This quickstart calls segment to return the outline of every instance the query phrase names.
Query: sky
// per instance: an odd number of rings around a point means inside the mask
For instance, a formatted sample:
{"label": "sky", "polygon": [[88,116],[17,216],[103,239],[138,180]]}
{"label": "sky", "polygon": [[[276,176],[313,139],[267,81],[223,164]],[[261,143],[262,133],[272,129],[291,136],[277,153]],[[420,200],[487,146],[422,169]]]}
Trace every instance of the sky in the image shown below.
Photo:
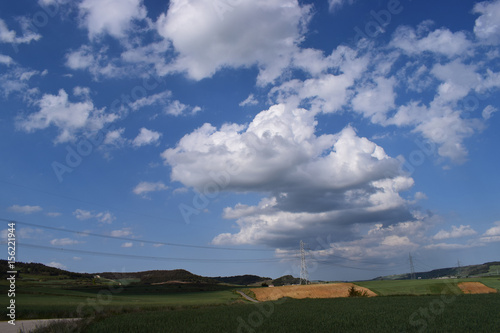
{"label": "sky", "polygon": [[500,236],[499,188],[500,98],[500,1],[322,0],[104,0],[0,1],[0,218],[3,245],[2,258],[7,259],[7,222],[16,221],[17,261],[38,262],[76,272],[135,271],[182,268],[203,276],[253,274],[275,278],[288,274],[300,276],[300,240],[305,243],[307,267],[311,280],[354,280],[410,272],[410,253],[416,271],[499,260]]}

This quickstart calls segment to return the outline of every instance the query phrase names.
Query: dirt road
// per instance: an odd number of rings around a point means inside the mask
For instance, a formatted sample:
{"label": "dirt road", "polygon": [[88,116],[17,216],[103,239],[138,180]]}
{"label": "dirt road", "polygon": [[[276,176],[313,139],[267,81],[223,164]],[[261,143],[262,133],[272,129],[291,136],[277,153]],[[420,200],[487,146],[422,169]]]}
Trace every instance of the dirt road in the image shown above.
{"label": "dirt road", "polygon": [[59,321],[71,321],[80,320],[77,318],[69,318],[65,319],[48,319],[26,320],[16,320],[15,322],[16,326],[12,325],[7,322],[0,322],[0,332],[5,333],[17,333],[21,328],[25,332],[29,332],[37,327],[50,325],[48,324]]}

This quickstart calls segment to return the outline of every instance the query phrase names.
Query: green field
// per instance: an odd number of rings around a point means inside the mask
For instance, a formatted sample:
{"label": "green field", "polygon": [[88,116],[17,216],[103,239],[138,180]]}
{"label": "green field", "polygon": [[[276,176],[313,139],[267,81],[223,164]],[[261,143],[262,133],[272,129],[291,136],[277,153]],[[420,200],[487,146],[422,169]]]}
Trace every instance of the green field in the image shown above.
{"label": "green field", "polygon": [[376,293],[380,296],[401,295],[433,295],[445,293],[448,294],[462,294],[456,283],[463,282],[481,282],[487,286],[495,289],[500,290],[500,278],[496,277],[485,277],[483,278],[456,279],[438,280],[434,279],[430,280],[384,280],[370,281],[356,282],[357,285],[368,288]]}
{"label": "green field", "polygon": [[437,332],[496,332],[500,326],[500,295],[491,294],[487,295],[462,295],[443,298],[442,296],[395,296],[389,297],[286,300],[256,304],[228,305],[173,310],[145,311],[101,317],[86,325],[80,326],[81,332],[92,333],[105,332],[109,333],[120,332],[283,332]]}
{"label": "green field", "polygon": [[[360,286],[366,287],[384,297],[292,300],[287,298],[276,302],[266,302],[255,305],[242,300],[234,286],[202,284],[165,284],[161,285],[133,284],[123,286],[112,280],[48,279],[33,277],[19,281],[16,293],[17,319],[81,317],[86,318],[80,323],[70,328],[61,323],[40,332],[215,332],[247,332],[328,332],[332,331],[351,332],[421,332],[426,331],[480,332],[495,332],[500,326],[500,294],[476,295],[463,295],[457,286],[458,282],[479,281],[492,288],[500,289],[500,277],[439,280],[388,280],[356,282]],[[0,292],[6,294],[6,283],[1,281]]]}

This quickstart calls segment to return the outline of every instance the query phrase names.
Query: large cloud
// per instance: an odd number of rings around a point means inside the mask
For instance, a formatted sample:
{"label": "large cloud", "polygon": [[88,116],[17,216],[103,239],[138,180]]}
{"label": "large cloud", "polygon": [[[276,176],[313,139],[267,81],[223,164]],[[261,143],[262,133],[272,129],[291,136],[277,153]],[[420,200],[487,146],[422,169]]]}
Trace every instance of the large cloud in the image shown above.
{"label": "large cloud", "polygon": [[500,43],[500,24],[498,23],[498,19],[500,16],[500,1],[496,0],[498,1],[488,2],[487,1],[476,4],[474,8],[474,12],[482,15],[476,20],[474,28],[474,32],[479,39],[489,44],[496,44]]}
{"label": "large cloud", "polygon": [[289,108],[284,105],[274,105],[269,109],[258,114],[248,126],[233,124],[223,125],[219,130],[208,124],[183,137],[174,148],[168,149],[161,155],[172,168],[171,178],[204,193],[217,184],[220,190],[243,192],[252,191],[269,194],[258,206],[239,205],[225,210],[225,217],[237,220],[240,230],[239,234],[222,234],[213,239],[215,243],[252,244],[261,243],[271,245],[295,244],[299,233],[311,236],[337,228],[348,230],[353,224],[378,222],[390,224],[412,218],[405,201],[398,193],[408,189],[413,185],[413,180],[400,172],[400,162],[388,156],[383,149],[367,139],[357,136],[355,130],[349,126],[335,135],[324,134],[319,136],[315,135],[316,120],[312,112],[302,109]]}
{"label": "large cloud", "polygon": [[311,6],[301,6],[297,0],[241,0],[228,3],[218,1],[196,0],[172,0],[168,12],[160,16],[157,21],[157,29],[160,35],[167,39],[171,40],[176,50],[179,54],[173,66],[173,70],[186,71],[191,78],[198,80],[211,76],[217,71],[225,67],[236,68],[257,65],[260,71],[258,80],[262,85],[271,82],[278,77],[291,61],[293,53],[297,51],[297,46],[302,40],[304,26],[310,16]]}

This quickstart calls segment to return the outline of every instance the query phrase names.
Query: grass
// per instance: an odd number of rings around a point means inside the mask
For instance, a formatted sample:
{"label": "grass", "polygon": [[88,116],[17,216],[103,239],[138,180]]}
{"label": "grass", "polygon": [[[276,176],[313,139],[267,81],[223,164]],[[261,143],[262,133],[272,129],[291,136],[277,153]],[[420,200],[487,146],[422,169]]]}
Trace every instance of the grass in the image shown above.
{"label": "grass", "polygon": [[[498,312],[500,307],[500,294],[464,295],[443,298],[442,296],[390,296],[386,297],[289,300],[254,304],[210,306],[172,310],[147,311],[117,314],[108,316],[104,315],[89,323],[82,323],[76,332],[94,333],[101,332],[205,332],[330,332],[421,332],[425,331],[456,332],[496,332],[500,326],[500,317]],[[61,332],[60,331],[43,331],[40,332]]]}
{"label": "grass", "polygon": [[461,294],[461,290],[458,288],[456,280],[379,280],[375,281],[369,281],[357,282],[354,284],[368,288],[380,296],[403,295],[434,295],[443,293],[450,294]]}

